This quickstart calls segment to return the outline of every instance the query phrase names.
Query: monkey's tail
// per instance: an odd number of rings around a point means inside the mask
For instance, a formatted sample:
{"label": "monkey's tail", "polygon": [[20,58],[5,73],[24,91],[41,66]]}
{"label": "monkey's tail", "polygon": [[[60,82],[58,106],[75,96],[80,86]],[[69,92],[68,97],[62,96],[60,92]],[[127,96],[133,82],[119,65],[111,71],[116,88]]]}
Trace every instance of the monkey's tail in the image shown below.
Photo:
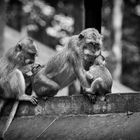
{"label": "monkey's tail", "polygon": [[5,134],[7,131],[10,125],[13,120],[17,110],[19,103],[19,101],[15,101],[14,105],[13,106],[7,121],[2,133],[2,137],[4,138]]}

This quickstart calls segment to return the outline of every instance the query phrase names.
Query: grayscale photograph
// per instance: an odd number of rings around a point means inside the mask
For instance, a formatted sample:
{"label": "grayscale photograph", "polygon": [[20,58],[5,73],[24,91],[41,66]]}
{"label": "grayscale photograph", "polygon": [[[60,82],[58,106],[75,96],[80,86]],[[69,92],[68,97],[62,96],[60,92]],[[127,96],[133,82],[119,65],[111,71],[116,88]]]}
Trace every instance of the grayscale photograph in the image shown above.
{"label": "grayscale photograph", "polygon": [[0,0],[0,140],[140,140],[140,0],[48,0]]}

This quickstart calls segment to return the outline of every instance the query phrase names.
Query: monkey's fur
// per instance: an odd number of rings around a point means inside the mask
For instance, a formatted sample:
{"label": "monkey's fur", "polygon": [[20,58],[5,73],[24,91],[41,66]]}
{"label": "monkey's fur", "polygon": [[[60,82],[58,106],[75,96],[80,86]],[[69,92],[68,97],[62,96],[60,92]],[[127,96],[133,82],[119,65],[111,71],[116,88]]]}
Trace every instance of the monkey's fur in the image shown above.
{"label": "monkey's fur", "polygon": [[37,102],[36,98],[34,96],[30,96],[25,94],[25,80],[22,73],[26,73],[27,71],[31,70],[31,64],[33,64],[35,60],[35,56],[37,55],[37,50],[35,45],[32,39],[28,38],[25,38],[17,43],[15,47],[10,48],[5,55],[1,58],[0,59],[0,98],[1,96],[4,100],[3,99],[0,103],[0,112],[3,107],[4,103],[9,99],[15,99],[15,102],[11,111],[10,116],[2,133],[2,138],[3,138],[9,126],[13,119],[15,114],[20,100],[29,101],[33,103],[34,104],[38,103]]}
{"label": "monkey's fur", "polygon": [[[84,50],[84,57],[83,62],[84,68],[85,70],[89,70],[89,67],[93,65],[95,58],[99,56],[101,54],[102,44],[102,40],[103,36],[95,29],[94,28],[93,38],[93,42],[91,43],[85,43]],[[87,38],[86,42],[89,42],[87,41],[91,38],[90,37],[88,34],[88,31],[87,33],[84,29],[81,33],[81,34],[85,34],[83,35],[88,37],[85,38]]]}
{"label": "monkey's fur", "polygon": [[[83,36],[84,38],[83,42],[84,40],[85,42],[83,49],[84,54],[83,58],[82,62],[83,60],[83,64],[84,68],[86,71],[90,69],[88,68],[93,65],[95,58],[101,54],[102,42],[102,36],[95,28],[91,28],[93,29],[91,34],[90,35],[91,30],[89,29],[83,30],[80,34],[81,39]],[[73,84],[75,83],[71,84],[71,87],[74,86],[72,87],[76,86]],[[83,92],[83,88],[81,88],[81,93]],[[92,37],[92,42],[90,42],[90,40]],[[72,93],[74,94],[77,92],[75,91]],[[75,89],[75,88],[72,88],[74,89]],[[75,37],[76,39],[76,36]]]}
{"label": "monkey's fur", "polygon": [[[95,41],[95,29],[93,28],[88,28],[83,31],[78,35],[72,36],[69,41],[67,45],[65,46],[63,50],[59,52],[51,58],[45,66],[34,76],[32,84],[33,85],[33,89],[38,97],[51,97],[57,94],[58,91],[63,88],[71,84],[77,77],[80,82],[83,88],[86,89],[90,88],[90,87],[87,81],[85,71],[83,67],[83,61],[85,54],[84,56],[85,51],[90,52],[90,55],[96,55],[94,54],[98,51],[95,52],[94,46],[96,42]],[[100,47],[99,44],[98,42],[98,47]],[[100,49],[101,48],[97,49],[100,50]],[[87,50],[91,49],[90,50],[90,51]]]}
{"label": "monkey's fur", "polygon": [[104,96],[108,93],[111,93],[112,83],[112,78],[111,74],[107,68],[105,66],[105,60],[103,56],[101,55],[99,55],[95,60],[93,65],[89,68],[89,72],[88,70],[86,74],[87,76],[87,81],[88,79],[90,86],[91,84],[91,88],[89,93],[85,93],[86,96],[93,102],[97,101],[96,100],[96,97],[106,97]]}

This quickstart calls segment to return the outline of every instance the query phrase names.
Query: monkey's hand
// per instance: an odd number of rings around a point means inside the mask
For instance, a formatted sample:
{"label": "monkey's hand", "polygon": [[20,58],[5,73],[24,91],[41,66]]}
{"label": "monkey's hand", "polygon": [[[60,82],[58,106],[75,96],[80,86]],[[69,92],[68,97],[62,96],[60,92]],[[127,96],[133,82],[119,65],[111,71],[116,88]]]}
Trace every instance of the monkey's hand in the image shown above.
{"label": "monkey's hand", "polygon": [[88,97],[88,99],[91,103],[95,103],[96,99],[96,95],[95,94],[91,89],[92,88],[86,88],[84,92],[84,95],[87,99]]}
{"label": "monkey's hand", "polygon": [[37,100],[36,96],[32,96],[34,95],[30,96],[29,100],[32,104],[37,105],[38,104],[38,100]]}
{"label": "monkey's hand", "polygon": [[87,93],[94,94],[94,91],[93,93],[92,88],[85,88],[85,92]]}
{"label": "monkey's hand", "polygon": [[91,80],[92,79],[94,78],[92,74],[88,71],[86,73],[86,77]]}
{"label": "monkey's hand", "polygon": [[37,63],[36,62],[32,68],[32,70],[31,70],[33,74],[35,74],[43,67],[45,66],[43,65],[41,65]]}

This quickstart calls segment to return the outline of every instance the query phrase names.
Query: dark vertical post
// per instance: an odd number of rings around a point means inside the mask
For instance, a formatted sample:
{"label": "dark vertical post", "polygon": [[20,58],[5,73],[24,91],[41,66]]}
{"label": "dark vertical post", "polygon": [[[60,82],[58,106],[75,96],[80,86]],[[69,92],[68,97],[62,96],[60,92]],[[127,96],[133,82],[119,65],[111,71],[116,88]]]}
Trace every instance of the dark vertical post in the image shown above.
{"label": "dark vertical post", "polygon": [[78,34],[83,30],[85,25],[84,26],[85,21],[84,16],[85,15],[84,10],[84,0],[77,0],[73,1],[75,9],[73,16],[75,20],[74,29],[74,34]]}
{"label": "dark vertical post", "polygon": [[85,28],[89,28],[92,27],[96,28],[100,33],[101,31],[101,14],[102,0],[92,0],[94,1],[90,0],[84,0],[85,14]]}
{"label": "dark vertical post", "polygon": [[[101,16],[102,8],[101,10],[102,6],[102,0],[93,0],[95,1],[89,0],[84,0],[85,16],[85,28],[96,28],[100,33],[101,31]],[[92,64],[88,64],[88,62],[85,67],[85,69],[86,69],[88,70],[91,65]],[[83,88],[81,86],[81,94],[84,94]]]}
{"label": "dark vertical post", "polygon": [[0,0],[0,57],[2,55],[4,47],[3,49],[3,46],[4,32],[4,30],[6,19],[6,5],[5,0]]}

